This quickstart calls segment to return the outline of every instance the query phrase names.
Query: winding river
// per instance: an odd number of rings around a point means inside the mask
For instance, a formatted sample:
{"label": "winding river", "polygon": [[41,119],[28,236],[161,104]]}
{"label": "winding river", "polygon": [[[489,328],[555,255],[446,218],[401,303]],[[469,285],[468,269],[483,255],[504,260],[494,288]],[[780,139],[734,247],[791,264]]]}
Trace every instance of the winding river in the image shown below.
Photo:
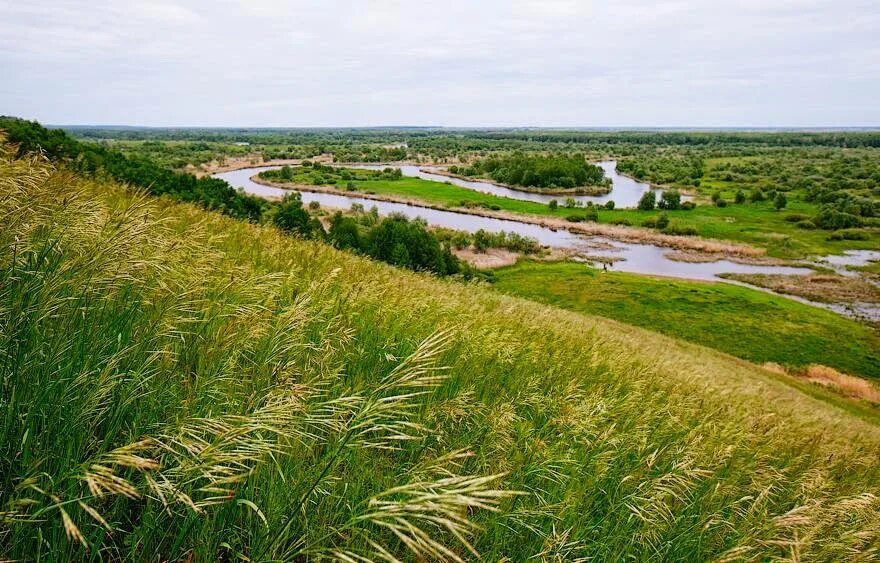
{"label": "winding river", "polygon": [[[517,221],[478,216],[399,203],[388,202],[352,196],[301,191],[303,203],[317,202],[323,207],[347,209],[354,204],[362,205],[366,210],[375,206],[381,215],[399,213],[411,218],[420,217],[433,226],[440,226],[474,233],[481,229],[492,232],[507,231],[533,238],[543,245],[577,250],[591,257],[613,261],[612,269],[634,273],[713,281],[722,280],[717,275],[723,273],[806,274],[813,270],[799,267],[747,265],[725,260],[702,263],[692,263],[672,260],[666,257],[669,249],[649,244],[640,244],[616,241],[603,237],[578,235],[563,229],[555,230],[537,225]],[[275,169],[279,166],[263,166],[213,174],[247,193],[264,197],[283,197],[289,190],[257,184],[250,178],[263,170]],[[444,176],[437,176],[445,182],[448,178]]]}

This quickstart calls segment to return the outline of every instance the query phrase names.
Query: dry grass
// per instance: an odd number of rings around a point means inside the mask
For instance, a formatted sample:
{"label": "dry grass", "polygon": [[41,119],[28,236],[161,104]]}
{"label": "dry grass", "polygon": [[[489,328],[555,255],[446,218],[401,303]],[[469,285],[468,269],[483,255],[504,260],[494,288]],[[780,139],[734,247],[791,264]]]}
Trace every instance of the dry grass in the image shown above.
{"label": "dry grass", "polygon": [[821,365],[810,365],[801,376],[812,382],[831,388],[845,396],[880,404],[880,388],[868,380],[843,373],[829,367]]}
{"label": "dry grass", "polygon": [[461,283],[410,273],[203,210],[144,197],[112,184],[83,180],[39,162],[0,158],[0,459],[0,556],[11,559],[94,560],[470,560],[551,560],[866,559],[879,556],[880,427],[800,391],[746,362],[615,322],[568,313]]}

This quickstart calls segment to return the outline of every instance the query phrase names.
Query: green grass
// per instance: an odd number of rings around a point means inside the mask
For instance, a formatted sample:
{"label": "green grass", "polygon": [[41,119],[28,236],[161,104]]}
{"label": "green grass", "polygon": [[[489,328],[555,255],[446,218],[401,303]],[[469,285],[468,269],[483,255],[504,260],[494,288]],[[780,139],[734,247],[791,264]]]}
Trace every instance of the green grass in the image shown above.
{"label": "green grass", "polygon": [[869,327],[831,312],[763,292],[724,283],[705,283],[655,278],[619,272],[603,272],[578,263],[520,261],[516,265],[493,271],[494,286],[502,291],[574,311],[606,317],[707,346],[753,362],[773,362],[792,367],[821,363],[849,373],[880,378],[880,336]]}
{"label": "green grass", "polygon": [[401,270],[189,206],[145,198],[112,184],[83,180],[41,162],[0,160],[0,377],[0,557],[16,560],[304,560],[325,558],[430,560],[475,559],[465,540],[486,560],[702,560],[727,558],[829,560],[876,557],[880,539],[880,428],[825,399],[820,389],[807,394],[767,372],[709,349],[604,319],[576,314],[469,285]]}

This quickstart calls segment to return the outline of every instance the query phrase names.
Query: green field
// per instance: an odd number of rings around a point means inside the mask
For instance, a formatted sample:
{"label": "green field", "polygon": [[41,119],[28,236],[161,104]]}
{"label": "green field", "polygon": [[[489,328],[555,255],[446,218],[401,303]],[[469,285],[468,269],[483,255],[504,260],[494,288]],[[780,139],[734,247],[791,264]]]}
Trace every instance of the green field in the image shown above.
{"label": "green field", "polygon": [[467,284],[404,271],[260,226],[51,168],[45,161],[1,158],[0,170],[0,437],[0,555],[13,560],[446,560],[463,559],[506,560],[658,560],[771,559],[834,560],[877,557],[880,540],[880,427],[841,408],[837,399],[712,350],[601,318],[572,313]]}
{"label": "green field", "polygon": [[578,263],[521,261],[515,265],[493,271],[493,285],[501,291],[574,311],[606,317],[710,347],[757,363],[772,362],[795,368],[811,364],[824,364],[849,373],[880,378],[880,335],[869,327],[831,312],[763,292],[724,283],[705,283],[655,278],[619,272],[603,272]]}

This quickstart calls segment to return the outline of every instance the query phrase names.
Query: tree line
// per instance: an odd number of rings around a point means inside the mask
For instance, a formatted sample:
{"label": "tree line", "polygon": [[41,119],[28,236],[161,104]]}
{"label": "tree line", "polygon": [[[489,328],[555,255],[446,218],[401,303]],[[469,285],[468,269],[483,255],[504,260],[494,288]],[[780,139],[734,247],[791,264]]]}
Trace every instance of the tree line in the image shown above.
{"label": "tree line", "polygon": [[[371,219],[359,221],[344,216],[334,217],[329,233],[325,232],[322,224],[303,207],[300,194],[294,191],[278,204],[239,192],[223,180],[210,177],[198,178],[191,174],[171,171],[143,157],[129,156],[99,144],[80,142],[59,129],[48,129],[35,122],[0,115],[0,131],[4,132],[7,142],[17,146],[17,156],[22,157],[30,153],[38,152],[80,173],[92,175],[105,174],[117,181],[143,189],[148,193],[198,205],[243,220],[273,224],[283,231],[318,240],[325,240],[341,248],[353,250],[395,265],[419,271],[429,271],[439,275],[457,274],[463,270],[461,264],[451,251],[448,244],[444,244],[420,221],[410,221],[406,217],[393,215],[380,221],[377,214]],[[350,228],[353,220],[358,229]]]}

